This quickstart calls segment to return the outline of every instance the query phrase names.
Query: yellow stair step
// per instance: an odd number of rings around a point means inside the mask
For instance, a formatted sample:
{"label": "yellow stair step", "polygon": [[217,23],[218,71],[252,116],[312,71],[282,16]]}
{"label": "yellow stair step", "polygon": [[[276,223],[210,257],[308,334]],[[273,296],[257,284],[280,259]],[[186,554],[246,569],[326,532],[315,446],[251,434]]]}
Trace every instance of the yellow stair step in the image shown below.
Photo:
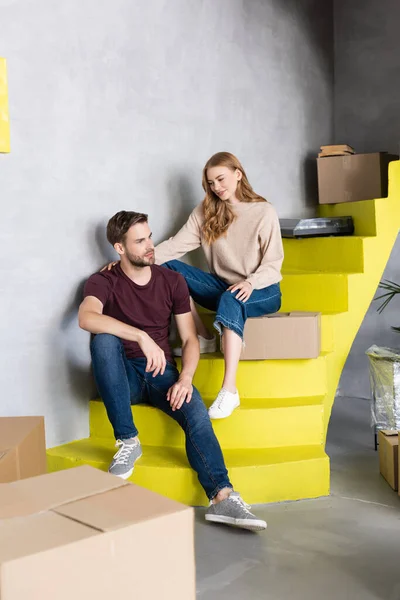
{"label": "yellow stair step", "polygon": [[[280,447],[292,445],[296,446],[322,444],[324,431],[323,406],[323,395],[309,398],[267,399],[243,399],[241,405],[228,419],[213,421],[213,428],[223,449]],[[174,420],[159,410],[148,405],[143,404],[131,407],[135,424],[139,432],[141,443],[147,446],[172,447],[184,448],[185,444],[184,432]],[[108,420],[104,404],[100,401],[91,401],[90,406],[90,437],[113,439],[113,430]],[[209,406],[215,398],[205,398],[205,403]]]}
{"label": "yellow stair step", "polygon": [[[240,361],[237,376],[237,385],[241,398],[282,398],[307,396],[321,396],[326,394],[326,362],[327,354],[323,353],[316,359],[245,361]],[[199,363],[193,382],[204,397],[215,397],[220,389],[223,380],[224,364],[223,356],[219,353],[201,355]],[[181,362],[178,358],[178,369]]]}
{"label": "yellow stair step", "polygon": [[294,272],[284,274],[281,284],[282,296],[281,312],[298,311],[315,311],[325,313],[336,313],[348,311],[348,283],[350,275],[346,273],[326,273]]}
{"label": "yellow stair step", "polygon": [[340,236],[336,237],[313,238],[299,239],[283,239],[285,257],[283,265],[283,272],[296,270],[320,272],[332,272],[355,273],[364,271],[364,237],[354,236]]}
{"label": "yellow stair step", "polygon": [[[293,446],[284,448],[263,450],[229,450],[224,453],[226,463],[233,486],[241,493],[247,502],[254,503],[274,502],[318,497],[329,494],[329,459],[321,446]],[[137,462],[131,480],[132,482],[189,505],[207,505],[207,499],[197,480],[197,476],[189,466],[185,453],[182,449],[144,446],[142,458]],[[116,449],[111,440],[88,438],[48,450],[48,465],[50,472],[86,464],[106,471]]]}

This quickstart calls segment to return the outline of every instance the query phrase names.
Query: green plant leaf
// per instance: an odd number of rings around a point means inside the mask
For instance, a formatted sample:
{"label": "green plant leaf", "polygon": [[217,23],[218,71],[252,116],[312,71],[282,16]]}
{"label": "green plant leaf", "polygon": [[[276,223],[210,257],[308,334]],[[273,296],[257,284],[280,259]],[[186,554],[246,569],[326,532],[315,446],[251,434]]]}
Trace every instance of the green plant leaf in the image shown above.
{"label": "green plant leaf", "polygon": [[387,306],[393,299],[395,295],[400,294],[400,285],[396,283],[389,280],[382,280],[379,285],[378,288],[386,291],[386,293],[382,294],[374,299],[374,301],[383,300],[382,304],[378,307],[377,311],[380,315],[384,311]]}

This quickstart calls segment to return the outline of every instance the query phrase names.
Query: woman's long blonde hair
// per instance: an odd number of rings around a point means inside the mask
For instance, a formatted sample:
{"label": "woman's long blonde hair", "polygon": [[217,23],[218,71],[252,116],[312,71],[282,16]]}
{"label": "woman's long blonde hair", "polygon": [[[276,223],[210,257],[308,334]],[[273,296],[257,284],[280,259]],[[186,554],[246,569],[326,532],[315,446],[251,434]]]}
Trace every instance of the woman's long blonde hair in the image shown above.
{"label": "woman's long blonde hair", "polygon": [[205,193],[205,197],[203,201],[204,220],[203,229],[203,235],[206,242],[210,244],[226,233],[229,227],[236,217],[230,205],[222,200],[212,191],[208,182],[207,171],[211,167],[224,166],[234,171],[237,169],[241,171],[242,176],[238,183],[236,194],[237,199],[241,202],[262,202],[266,200],[254,192],[249,182],[245,172],[240,162],[233,154],[226,152],[220,152],[213,155],[207,162],[203,170],[202,183]]}

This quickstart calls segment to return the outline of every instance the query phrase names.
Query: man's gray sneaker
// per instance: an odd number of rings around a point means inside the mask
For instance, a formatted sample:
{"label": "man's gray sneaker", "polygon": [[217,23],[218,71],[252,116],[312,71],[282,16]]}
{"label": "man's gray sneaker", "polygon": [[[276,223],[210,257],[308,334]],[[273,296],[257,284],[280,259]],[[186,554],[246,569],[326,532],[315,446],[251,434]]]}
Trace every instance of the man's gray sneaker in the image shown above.
{"label": "man's gray sneaker", "polygon": [[128,479],[133,473],[135,463],[142,455],[142,449],[139,441],[132,438],[128,439],[122,440],[117,440],[116,445],[119,449],[116,454],[115,454],[108,470],[109,473],[114,475],[123,479]]}
{"label": "man's gray sneaker", "polygon": [[227,499],[215,504],[211,503],[206,512],[205,519],[215,523],[220,523],[240,528],[256,531],[261,531],[267,528],[267,523],[263,520],[259,519],[249,511],[250,506],[246,504],[237,492],[232,491]]}

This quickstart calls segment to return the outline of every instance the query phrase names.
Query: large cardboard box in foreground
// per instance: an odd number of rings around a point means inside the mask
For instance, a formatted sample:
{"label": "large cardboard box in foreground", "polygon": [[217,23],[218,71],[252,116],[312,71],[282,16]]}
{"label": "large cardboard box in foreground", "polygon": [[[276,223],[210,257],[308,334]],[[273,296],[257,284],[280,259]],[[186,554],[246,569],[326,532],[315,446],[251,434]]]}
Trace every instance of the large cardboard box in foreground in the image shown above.
{"label": "large cardboard box in foreground", "polygon": [[44,417],[0,417],[0,483],[5,483],[39,475],[46,473],[46,454],[44,421]]}
{"label": "large cardboard box in foreground", "polygon": [[[289,313],[279,313],[257,318],[249,318],[246,322],[244,332],[244,346],[239,360],[291,359],[310,359],[319,357],[321,345],[320,313],[302,312],[291,312]],[[223,353],[223,335],[221,341],[221,349]]]}
{"label": "large cardboard box in foreground", "polygon": [[379,444],[378,448],[379,456],[380,472],[392,488],[396,491],[398,490],[399,474],[398,452],[399,446],[399,436],[397,431],[385,430],[380,430],[378,436]]}
{"label": "large cardboard box in foreground", "polygon": [[319,204],[331,204],[358,201],[386,197],[388,193],[388,166],[391,161],[398,160],[398,156],[385,153],[372,153],[368,154],[358,154],[343,156],[317,158],[319,199]]}
{"label": "large cardboard box in foreground", "polygon": [[109,600],[113,598],[137,598],[141,600],[195,600],[195,577],[193,519],[193,509],[90,467],[85,466],[8,484],[0,484],[0,600]]}

